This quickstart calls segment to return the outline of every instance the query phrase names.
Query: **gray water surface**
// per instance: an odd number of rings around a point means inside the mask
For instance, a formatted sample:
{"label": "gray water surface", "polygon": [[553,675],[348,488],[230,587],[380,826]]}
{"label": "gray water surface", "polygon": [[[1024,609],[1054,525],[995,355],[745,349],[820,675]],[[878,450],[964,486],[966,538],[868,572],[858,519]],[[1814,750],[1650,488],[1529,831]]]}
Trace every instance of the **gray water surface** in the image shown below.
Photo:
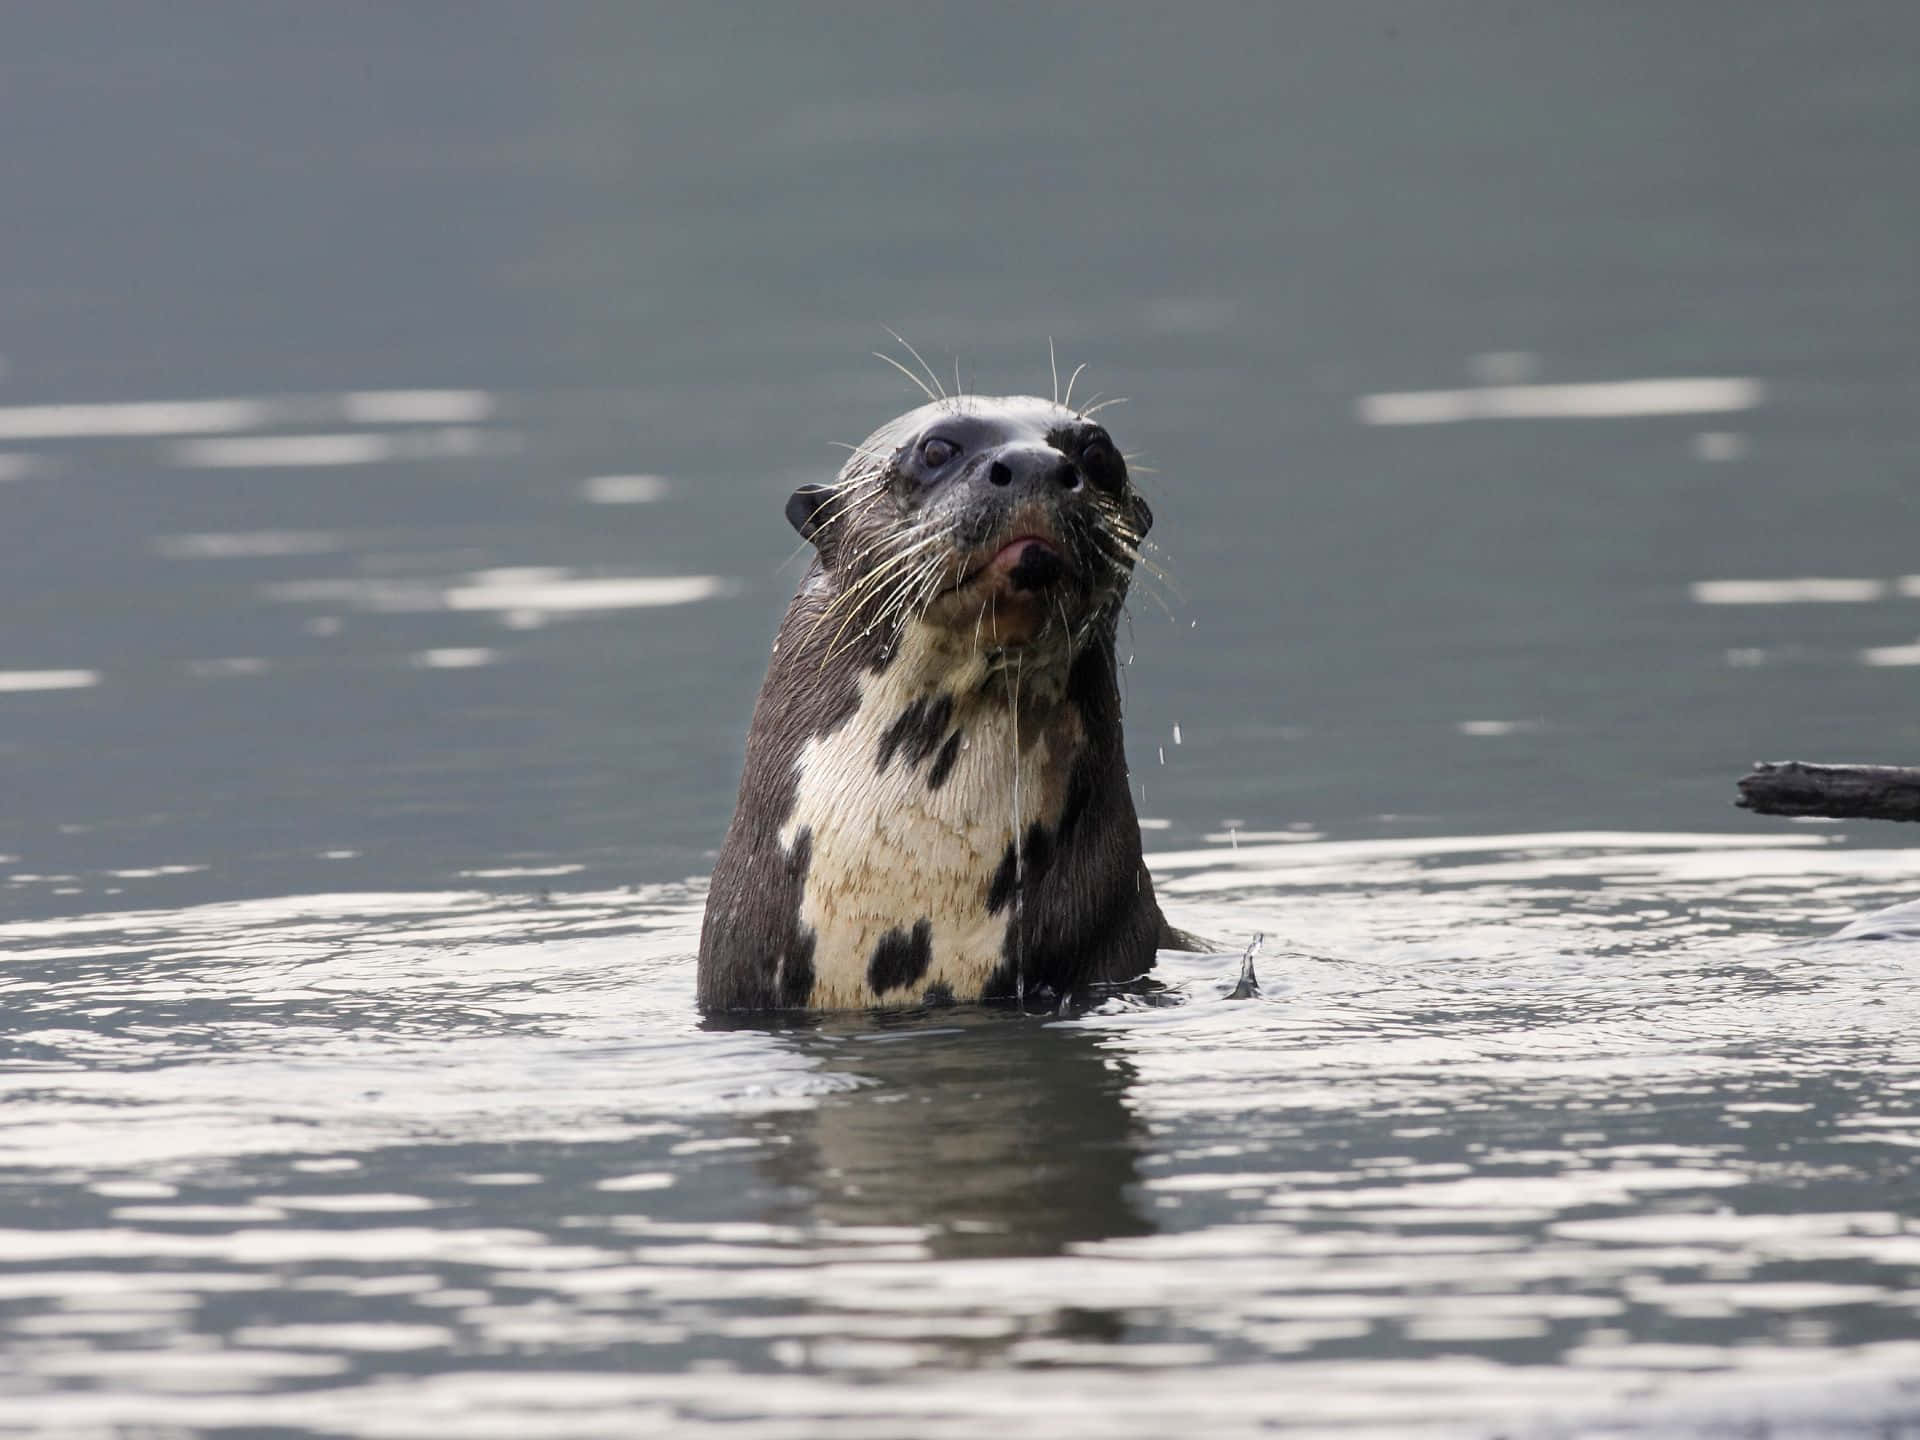
{"label": "gray water surface", "polygon": [[[1787,825],[1727,808],[1750,759],[1919,760],[1920,20],[1903,5],[1800,6],[1695,6],[799,7],[18,7],[0,30],[0,1432],[55,1436],[930,1435],[1876,1435],[1920,1432],[1916,921],[1847,922],[1920,895],[1920,861],[1901,827]],[[1174,1006],[710,1025],[691,1006],[693,934],[769,640],[797,577],[781,502],[918,393],[870,353],[891,326],[969,390],[1046,392],[1080,365],[1160,518],[1124,645],[1131,763],[1149,856],[1173,916],[1233,948],[1264,931],[1260,1000],[1228,1001],[1234,957],[1167,957]]]}

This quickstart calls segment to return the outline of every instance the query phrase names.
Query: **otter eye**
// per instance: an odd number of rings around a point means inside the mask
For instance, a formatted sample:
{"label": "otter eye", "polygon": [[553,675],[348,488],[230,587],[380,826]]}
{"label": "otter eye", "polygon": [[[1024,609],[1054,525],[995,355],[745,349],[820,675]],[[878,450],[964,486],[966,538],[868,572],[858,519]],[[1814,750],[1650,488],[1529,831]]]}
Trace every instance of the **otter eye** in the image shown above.
{"label": "otter eye", "polygon": [[930,437],[923,441],[920,450],[920,459],[929,469],[941,469],[959,454],[959,447],[948,440],[938,437]]}
{"label": "otter eye", "polygon": [[1079,454],[1079,466],[1097,486],[1110,490],[1118,487],[1121,468],[1120,457],[1111,444],[1104,436],[1095,436],[1084,445]]}

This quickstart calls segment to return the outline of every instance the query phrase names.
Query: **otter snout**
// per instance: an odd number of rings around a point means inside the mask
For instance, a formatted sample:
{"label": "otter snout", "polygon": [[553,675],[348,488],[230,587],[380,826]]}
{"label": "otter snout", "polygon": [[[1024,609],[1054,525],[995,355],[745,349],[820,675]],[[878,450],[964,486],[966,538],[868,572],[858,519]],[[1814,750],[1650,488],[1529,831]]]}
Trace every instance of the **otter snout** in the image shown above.
{"label": "otter snout", "polygon": [[961,529],[989,554],[974,562],[974,573],[992,575],[1011,593],[1043,591],[1056,585],[1073,573],[1063,537],[1075,528],[1074,512],[1086,491],[1085,478],[1073,459],[1050,444],[1014,440],[984,452],[961,480],[953,500],[967,518]]}
{"label": "otter snout", "polygon": [[1056,501],[1060,495],[1080,490],[1084,484],[1079,469],[1070,458],[1051,445],[1015,442],[997,447],[985,456],[984,475],[986,483],[1015,503],[1027,498],[1047,503]]}

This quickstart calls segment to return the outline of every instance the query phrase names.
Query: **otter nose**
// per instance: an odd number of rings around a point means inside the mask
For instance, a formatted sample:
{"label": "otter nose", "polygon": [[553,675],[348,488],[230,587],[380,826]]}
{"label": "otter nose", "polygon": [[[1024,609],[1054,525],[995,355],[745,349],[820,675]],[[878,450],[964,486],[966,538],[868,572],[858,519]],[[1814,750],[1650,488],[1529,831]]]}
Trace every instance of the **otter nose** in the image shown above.
{"label": "otter nose", "polygon": [[1060,493],[1078,491],[1083,484],[1079,471],[1070,459],[1052,447],[1038,444],[1009,444],[993,452],[987,470],[987,478],[993,486],[1049,498]]}

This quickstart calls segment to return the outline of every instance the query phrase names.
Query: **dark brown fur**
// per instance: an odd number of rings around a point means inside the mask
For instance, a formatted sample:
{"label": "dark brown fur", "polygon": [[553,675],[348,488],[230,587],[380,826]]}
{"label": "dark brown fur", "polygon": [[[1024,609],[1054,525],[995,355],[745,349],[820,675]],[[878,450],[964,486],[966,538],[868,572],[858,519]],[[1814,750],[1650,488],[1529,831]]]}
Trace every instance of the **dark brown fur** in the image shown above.
{"label": "dark brown fur", "polygon": [[783,850],[778,835],[793,807],[799,754],[810,737],[829,732],[852,715],[859,699],[855,676],[861,662],[873,663],[876,648],[864,643],[831,670],[819,664],[827,637],[818,622],[828,599],[828,585],[816,560],[781,625],[769,670],[754,710],[736,808],[713,875],[703,921],[697,998],[704,1011],[757,1010],[806,1007],[812,968],[812,938],[800,933],[797,918],[806,872]]}

